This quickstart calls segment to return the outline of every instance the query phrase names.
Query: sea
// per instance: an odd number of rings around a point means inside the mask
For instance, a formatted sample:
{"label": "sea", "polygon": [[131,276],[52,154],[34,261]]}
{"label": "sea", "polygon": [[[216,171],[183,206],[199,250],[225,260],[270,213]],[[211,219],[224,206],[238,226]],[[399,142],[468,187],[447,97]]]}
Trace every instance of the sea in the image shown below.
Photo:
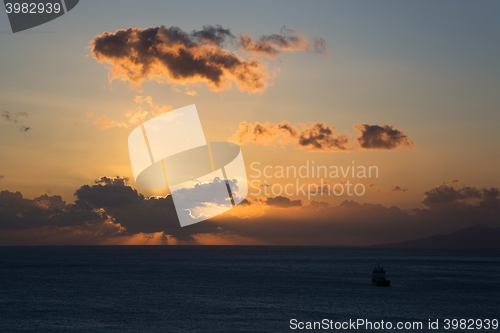
{"label": "sea", "polygon": [[[353,332],[499,332],[500,306],[500,251],[476,250],[411,250],[329,247],[243,246],[53,246],[49,247],[0,247],[0,332],[83,332],[148,332]],[[371,284],[371,273],[377,262],[385,267],[391,287],[376,287]],[[353,326],[352,322],[361,323],[360,319],[373,326]],[[460,326],[460,320],[466,320],[467,327]],[[423,327],[409,326],[421,322]],[[382,321],[393,327],[380,326]],[[407,326],[396,327],[397,322]],[[493,329],[496,318],[498,327]],[[435,328],[428,328],[431,321]]]}

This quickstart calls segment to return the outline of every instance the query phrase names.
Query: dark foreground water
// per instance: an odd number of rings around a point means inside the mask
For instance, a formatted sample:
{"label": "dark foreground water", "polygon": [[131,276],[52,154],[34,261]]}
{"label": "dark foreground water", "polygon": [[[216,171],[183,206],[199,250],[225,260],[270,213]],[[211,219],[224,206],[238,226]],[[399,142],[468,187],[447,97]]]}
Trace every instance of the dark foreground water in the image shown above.
{"label": "dark foreground water", "polygon": [[[428,319],[439,319],[439,332],[448,332],[443,327],[445,318],[500,319],[500,251],[432,251],[305,247],[245,247],[111,246],[107,247],[0,247],[0,332],[281,332],[297,332],[290,329],[290,320],[307,321],[365,319],[375,322],[423,321],[423,332],[427,330]],[[370,284],[371,270],[379,260],[384,266],[393,285],[389,288],[375,287]],[[500,330],[475,330],[477,332],[496,332]],[[406,331],[393,328],[394,333]]]}

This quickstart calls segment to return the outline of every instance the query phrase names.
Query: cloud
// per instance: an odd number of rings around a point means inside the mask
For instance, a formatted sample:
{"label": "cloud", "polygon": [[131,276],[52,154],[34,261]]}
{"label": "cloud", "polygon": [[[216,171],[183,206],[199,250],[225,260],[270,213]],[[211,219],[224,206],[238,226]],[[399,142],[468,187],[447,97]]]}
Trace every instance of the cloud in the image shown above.
{"label": "cloud", "polygon": [[40,207],[47,210],[56,209],[64,209],[66,206],[66,202],[62,200],[62,197],[57,195],[51,196],[45,194],[34,199],[34,203]]}
{"label": "cloud", "polygon": [[0,175],[0,180],[4,179],[5,177],[2,175]]}
{"label": "cloud", "polygon": [[408,191],[408,188],[395,184],[391,186],[380,186],[372,183],[367,185],[374,193],[378,194],[383,193],[387,195],[387,194],[391,194],[391,192],[402,192],[404,193]]}
{"label": "cloud", "polygon": [[310,206],[317,209],[325,209],[331,206],[329,203],[325,202],[312,200],[309,204],[309,206]]}
{"label": "cloud", "polygon": [[[307,192],[314,196],[318,194],[318,193],[328,195],[334,195],[332,194],[341,195],[344,191],[343,187],[351,183],[343,177],[338,181],[332,181],[330,182],[322,180],[318,182],[311,184],[310,191]],[[342,185],[341,187],[337,185]]]}
{"label": "cloud", "polygon": [[360,131],[361,135],[355,139],[360,149],[365,150],[393,150],[398,148],[411,149],[415,148],[415,144],[401,131],[394,128],[390,125],[378,125],[358,124],[353,126],[356,130]]}
{"label": "cloud", "polygon": [[424,193],[422,203],[425,208],[415,210],[415,213],[421,222],[422,227],[438,229],[438,233],[444,233],[468,227],[477,224],[486,224],[492,226],[498,226],[498,221],[500,221],[500,191],[496,188],[487,188],[479,189],[473,186],[468,186],[456,180],[444,182],[438,186]]}
{"label": "cloud", "polygon": [[89,210],[79,210],[71,205],[66,205],[60,196],[49,196],[43,195],[33,200],[23,198],[22,194],[18,192],[1,191],[0,194],[0,230],[15,229],[26,229],[46,226],[51,227],[66,227],[84,224],[91,224],[97,221],[103,221],[102,215],[96,212]]}
{"label": "cloud", "polygon": [[324,54],[326,55],[331,56],[331,53],[326,50],[326,41],[322,38],[314,38],[313,41],[313,47],[315,52],[317,53]]}
{"label": "cloud", "polygon": [[[21,123],[18,119],[21,117],[28,117],[29,115],[28,113],[24,112],[20,112],[12,113],[8,111],[4,111],[1,115],[6,121],[14,123]],[[24,132],[30,131],[30,127],[25,126],[23,125],[19,125],[19,131]]]}
{"label": "cloud", "polygon": [[119,177],[113,178],[107,177],[103,177],[95,181],[96,185],[91,186],[85,185],[79,188],[75,193],[78,199],[75,202],[75,206],[83,208],[93,208],[116,207],[126,206],[136,204],[144,201],[144,196],[140,194],[129,186],[126,185],[127,179]]}
{"label": "cloud", "polygon": [[271,124],[267,122],[262,124],[257,122],[253,124],[245,122],[240,123],[239,129],[229,140],[241,145],[247,142],[251,142],[257,144],[279,146],[283,147],[294,141],[296,148],[317,152],[350,151],[353,149],[349,145],[349,136],[346,134],[334,134],[336,128],[319,122],[315,123],[308,127],[303,126],[301,130],[286,121],[281,123],[277,123]]}
{"label": "cloud", "polygon": [[393,185],[391,189],[391,191],[397,191],[395,192],[399,191],[404,192],[408,191],[408,189],[400,186],[398,185]]}
{"label": "cloud", "polygon": [[[134,99],[135,103],[140,104],[145,104],[152,108],[148,111],[144,110],[139,106],[135,111],[131,110],[127,111],[126,116],[131,124],[137,124],[143,121],[149,117],[153,118],[161,114],[166,113],[173,110],[172,106],[166,105],[161,106],[157,104],[153,103],[152,97],[148,96],[144,97],[144,96],[137,95]],[[136,115],[140,114],[141,116]]]}
{"label": "cloud", "polygon": [[264,55],[273,58],[283,51],[293,51],[302,50],[307,51],[309,48],[309,44],[306,37],[298,31],[284,28],[280,29],[280,34],[263,35],[257,40],[252,39],[251,35],[243,34],[237,39],[238,46],[242,51],[254,55]]}
{"label": "cloud", "polygon": [[130,178],[117,176],[116,177],[112,177],[102,176],[102,177],[94,181],[94,183],[99,185],[118,186],[127,186],[129,179]]}
{"label": "cloud", "polygon": [[487,189],[480,190],[472,186],[466,186],[455,180],[445,182],[429,191],[425,192],[422,202],[426,207],[441,207],[453,205],[463,205],[469,202],[493,197],[499,194],[496,189],[487,190]]}
{"label": "cloud", "polygon": [[101,130],[103,130],[115,127],[124,128],[128,128],[129,126],[128,122],[122,121],[108,120],[107,116],[105,115],[103,116],[98,118],[94,123],[95,124],[99,126],[100,126]]}
{"label": "cloud", "polygon": [[131,28],[124,30],[118,30],[114,33],[106,32],[95,37],[91,44],[93,57],[101,63],[107,63],[112,67],[109,76],[111,80],[119,78],[123,81],[128,81],[137,86],[147,79],[153,79],[160,83],[169,83],[183,85],[191,83],[205,83],[214,91],[230,88],[233,82],[241,91],[256,92],[262,92],[267,86],[266,80],[268,76],[262,63],[254,59],[246,60],[234,53],[222,48],[218,44],[224,39],[222,34],[210,34],[207,26],[200,32],[186,33],[177,27],[167,28],[163,26],[143,29]]}
{"label": "cloud", "polygon": [[290,198],[282,196],[277,196],[275,197],[268,197],[263,200],[263,202],[267,205],[282,208],[299,207],[303,205],[303,204],[302,200],[291,200]]}
{"label": "cloud", "polygon": [[[151,96],[142,96],[138,95],[134,97],[134,102],[139,105],[134,109],[128,110],[125,114],[126,120],[111,120],[105,115],[102,116],[93,121],[94,125],[98,126],[103,130],[115,127],[122,128],[128,128],[133,125],[137,126],[142,123],[161,114],[171,111],[173,108],[169,105],[165,105],[161,106],[154,103]],[[94,113],[88,111],[87,118],[93,120],[95,118]],[[149,108],[145,110],[144,105]]]}
{"label": "cloud", "polygon": [[[227,192],[220,193],[219,189],[221,185],[226,186],[226,182],[218,177],[216,177],[210,182],[202,183],[195,179],[193,179],[196,183],[193,188],[180,188],[174,192],[177,197],[182,198],[177,205],[177,210],[186,210],[195,207],[207,205],[207,198],[211,198],[209,205],[225,205],[230,204],[229,198]],[[230,180],[229,185],[234,192],[237,188],[236,184],[236,180]]]}
{"label": "cloud", "polygon": [[[233,35],[230,30],[217,25],[213,26],[207,25],[201,30],[187,33],[177,27],[152,27],[144,29],[130,28],[112,33],[106,32],[95,37],[91,42],[92,56],[100,62],[110,66],[109,80],[119,79],[130,82],[135,86],[139,86],[145,79],[152,79],[160,83],[183,85],[205,83],[213,91],[232,88],[233,82],[239,90],[257,93],[264,91],[268,85],[267,80],[271,75],[261,60],[255,58],[245,59],[235,52],[224,48],[228,44],[232,45],[238,50],[251,56],[263,55],[272,58],[284,51],[290,52],[310,49],[307,39],[301,32],[283,27],[279,34],[263,35],[256,41],[249,34]],[[321,39],[314,39],[314,50],[327,55],[325,40]],[[195,91],[187,89],[186,94],[195,95]]]}
{"label": "cloud", "polygon": [[218,25],[213,26],[209,25],[204,25],[201,31],[192,30],[191,37],[195,40],[199,42],[204,42],[209,44],[216,45],[221,48],[228,38],[232,39],[236,37],[230,32],[230,29],[224,29],[222,26]]}
{"label": "cloud", "polygon": [[175,207],[171,196],[163,197],[154,197],[146,198],[141,194],[127,185],[127,178],[119,177],[100,177],[93,186],[85,185],[79,188],[76,192],[77,199],[75,202],[75,208],[86,210],[101,211],[116,224],[122,227],[121,235],[126,234],[154,233],[163,232],[176,238],[182,240],[192,240],[192,235],[199,233],[217,233],[219,232],[216,226],[201,222],[194,225],[182,228],[180,227]]}
{"label": "cloud", "polygon": [[349,136],[346,134],[334,134],[335,127],[317,122],[310,127],[301,131],[298,137],[298,145],[302,148],[307,148],[311,151],[320,151],[324,152],[337,151],[351,151],[352,149],[349,145]]}
{"label": "cloud", "polygon": [[4,111],[1,115],[6,121],[14,122],[17,123],[19,117],[27,117],[29,114],[25,112],[20,112],[12,113],[8,111]]}

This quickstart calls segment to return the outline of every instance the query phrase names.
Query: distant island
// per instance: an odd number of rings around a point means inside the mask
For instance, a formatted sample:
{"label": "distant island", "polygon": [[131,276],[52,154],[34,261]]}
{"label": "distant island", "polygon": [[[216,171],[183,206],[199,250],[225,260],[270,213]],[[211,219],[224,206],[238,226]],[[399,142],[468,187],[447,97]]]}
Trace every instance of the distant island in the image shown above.
{"label": "distant island", "polygon": [[459,230],[447,235],[437,234],[429,237],[395,243],[372,245],[372,247],[383,248],[412,249],[500,249],[500,227],[496,228],[491,228],[484,225],[476,225],[471,227]]}

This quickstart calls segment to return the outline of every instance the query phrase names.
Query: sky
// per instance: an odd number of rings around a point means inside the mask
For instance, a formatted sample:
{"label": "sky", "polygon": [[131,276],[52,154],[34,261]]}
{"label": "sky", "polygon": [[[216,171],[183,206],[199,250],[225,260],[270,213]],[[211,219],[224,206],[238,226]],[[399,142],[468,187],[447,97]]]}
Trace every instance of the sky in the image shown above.
{"label": "sky", "polygon": [[[0,162],[0,244],[285,244],[364,245],[405,240],[449,232],[476,224],[499,226],[500,151],[499,147],[500,69],[499,2],[443,1],[317,1],[313,3],[296,1],[133,1],[82,1],[71,12],[43,25],[13,35],[5,12],[0,13]],[[180,228],[166,190],[146,190],[136,185],[131,169],[127,139],[132,130],[149,117],[192,104],[196,105],[207,141],[233,141],[241,146],[249,180],[257,180],[246,201],[224,214],[189,227]],[[379,176],[363,180],[349,177],[323,179],[331,184],[362,183],[366,189],[363,195],[254,194],[258,191],[297,182],[294,177],[255,177],[258,169],[313,164],[317,166],[377,166]],[[321,178],[300,179],[303,184],[318,184]]]}

